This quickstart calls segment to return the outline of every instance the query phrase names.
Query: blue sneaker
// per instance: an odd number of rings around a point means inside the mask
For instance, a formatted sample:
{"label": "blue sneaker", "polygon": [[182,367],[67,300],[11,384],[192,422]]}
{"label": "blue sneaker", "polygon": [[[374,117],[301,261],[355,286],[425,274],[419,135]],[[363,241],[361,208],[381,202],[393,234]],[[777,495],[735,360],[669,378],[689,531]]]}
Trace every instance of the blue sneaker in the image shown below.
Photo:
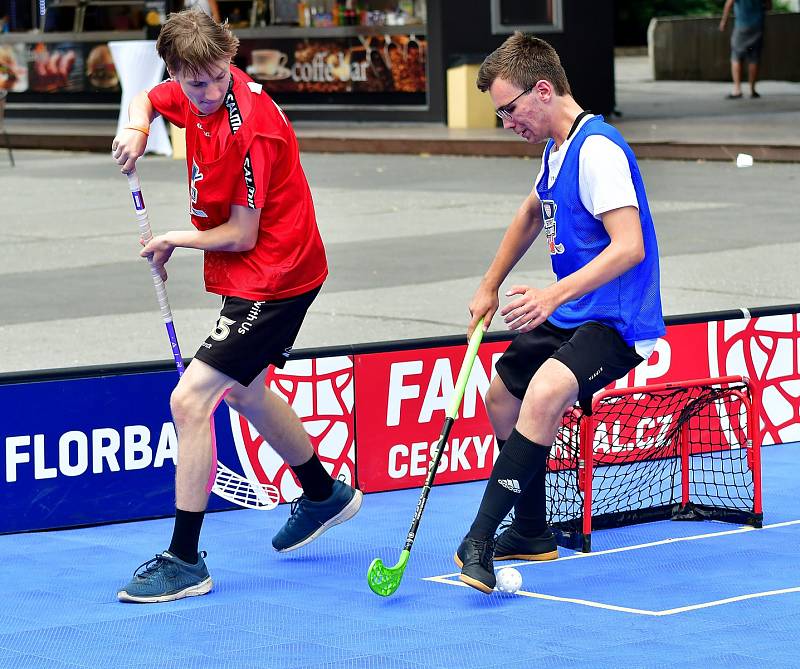
{"label": "blue sneaker", "polygon": [[292,502],[290,516],[285,524],[272,539],[273,548],[279,552],[288,552],[299,548],[311,542],[331,527],[349,520],[359,511],[363,496],[361,492],[349,486],[340,479],[333,482],[333,492],[327,500],[315,502],[302,496]]}
{"label": "blue sneaker", "polygon": [[205,551],[198,553],[198,562],[194,565],[185,562],[165,551],[136,568],[132,579],[118,594],[118,601],[136,603],[151,603],[172,601],[186,597],[206,594],[212,589],[213,583],[204,561]]}

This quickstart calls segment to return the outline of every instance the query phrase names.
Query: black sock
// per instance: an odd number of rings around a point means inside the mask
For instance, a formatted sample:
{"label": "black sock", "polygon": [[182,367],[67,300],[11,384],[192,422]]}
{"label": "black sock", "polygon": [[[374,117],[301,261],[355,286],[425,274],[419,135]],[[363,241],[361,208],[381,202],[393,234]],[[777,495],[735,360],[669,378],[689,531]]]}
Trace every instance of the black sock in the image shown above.
{"label": "black sock", "polygon": [[501,452],[507,440],[505,439],[501,439],[496,437],[496,441],[498,449],[498,453]]}
{"label": "black sock", "polygon": [[315,452],[308,461],[300,465],[292,466],[292,470],[298,478],[304,494],[310,501],[322,501],[328,499],[332,493],[333,480],[323,466]]}
{"label": "black sock", "polygon": [[521,491],[525,489],[539,470],[545,468],[549,449],[527,439],[515,429],[511,433],[494,465],[476,517],[467,535],[478,540],[492,537],[499,525],[514,505]]}
{"label": "black sock", "polygon": [[[547,527],[546,514],[546,484],[547,466],[538,469],[528,485],[519,496],[514,506],[515,513],[514,524],[517,530],[525,536],[534,537],[542,534]],[[548,455],[550,449],[547,449]]]}
{"label": "black sock", "polygon": [[168,551],[180,559],[190,564],[196,564],[198,560],[198,547],[200,534],[205,512],[194,512],[186,511],[176,508],[175,522],[172,539]]}

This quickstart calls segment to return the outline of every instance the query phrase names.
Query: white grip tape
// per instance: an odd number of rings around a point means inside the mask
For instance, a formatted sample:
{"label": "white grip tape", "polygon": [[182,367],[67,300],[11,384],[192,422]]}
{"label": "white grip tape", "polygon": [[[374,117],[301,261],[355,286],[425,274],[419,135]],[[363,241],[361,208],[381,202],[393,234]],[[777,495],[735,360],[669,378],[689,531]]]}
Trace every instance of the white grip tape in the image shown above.
{"label": "white grip tape", "polygon": [[147,243],[152,239],[152,234],[147,209],[141,191],[141,184],[137,173],[134,171],[127,175],[130,189],[133,200],[137,221],[142,239]]}
{"label": "white grip tape", "polygon": [[137,220],[142,240],[146,243],[150,241],[153,237],[146,209],[145,207],[143,215],[137,211]]}
{"label": "white grip tape", "polygon": [[162,317],[165,323],[169,323],[173,321],[170,307],[167,296],[165,285],[157,270],[151,263],[150,267],[157,298]]}
{"label": "white grip tape", "polygon": [[[134,171],[127,175],[130,189],[134,204],[138,226],[142,240],[146,243],[150,241],[153,237],[146,206],[141,191],[140,181],[137,173]],[[170,306],[168,300],[164,283],[155,267],[150,261],[151,273],[162,317],[165,323],[172,323],[172,316]]]}

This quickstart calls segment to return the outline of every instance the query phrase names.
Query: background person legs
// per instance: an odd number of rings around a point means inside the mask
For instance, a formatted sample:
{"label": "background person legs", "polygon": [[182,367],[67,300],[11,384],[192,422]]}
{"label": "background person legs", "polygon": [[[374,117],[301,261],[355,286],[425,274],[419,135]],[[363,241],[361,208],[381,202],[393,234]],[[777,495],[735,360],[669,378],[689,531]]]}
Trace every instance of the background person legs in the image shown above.
{"label": "background person legs", "polygon": [[738,98],[742,97],[741,85],[742,73],[742,62],[738,60],[731,60],[731,70],[733,89],[731,93],[726,97],[731,98]]}

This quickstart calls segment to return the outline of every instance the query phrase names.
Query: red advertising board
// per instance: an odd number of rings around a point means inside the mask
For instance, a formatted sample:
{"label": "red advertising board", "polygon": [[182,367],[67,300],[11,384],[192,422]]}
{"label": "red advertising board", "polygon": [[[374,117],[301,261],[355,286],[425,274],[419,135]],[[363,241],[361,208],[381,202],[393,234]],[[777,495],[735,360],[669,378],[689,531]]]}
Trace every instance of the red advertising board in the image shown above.
{"label": "red advertising board", "polygon": [[[435,447],[467,344],[443,346],[291,361],[284,370],[271,370],[267,384],[289,402],[298,413],[326,467],[336,476],[343,475],[349,483],[355,477],[361,490],[372,492],[422,486],[431,451]],[[651,357],[609,388],[622,388],[729,375],[743,375],[752,381],[755,394],[760,396],[760,424],[763,444],[800,441],[800,371],[797,364],[800,347],[800,316],[785,315],[671,326]],[[508,341],[483,343],[466,388],[462,407],[437,473],[437,484],[486,479],[494,461],[496,444],[483,401],[494,373],[494,364],[508,345]],[[239,462],[221,463],[241,474],[240,479],[277,485],[285,502],[302,493],[290,470],[248,422],[231,410],[231,426]],[[647,454],[646,444],[669,427],[673,414],[657,415],[656,410],[624,428],[597,415],[598,431],[612,440],[596,438],[596,453],[605,462],[640,458]],[[551,455],[559,457],[558,444]],[[608,453],[607,442],[615,446]]]}
{"label": "red advertising board", "polygon": [[[169,370],[88,374],[62,380],[48,375],[0,380],[8,409],[0,439],[6,451],[4,483],[0,484],[0,498],[23,499],[23,512],[6,514],[10,520],[0,526],[0,533],[132,519],[172,513],[172,467],[178,453],[177,434],[166,412],[168,396],[176,380],[173,366]],[[266,385],[294,407],[327,471],[370,492],[417,487],[424,481],[431,447],[437,441],[467,344],[455,345],[421,341],[417,350],[354,353],[351,346],[338,353],[290,360],[283,370],[270,370]],[[763,444],[800,442],[800,314],[782,313],[775,315],[671,326],[650,359],[614,384],[618,389],[711,377],[745,376],[751,379]],[[228,508],[224,501],[247,506],[258,483],[276,485],[284,502],[302,494],[291,470],[251,424],[224,405],[217,411],[218,471],[225,474],[226,485],[215,486],[214,508]],[[483,343],[436,480],[439,484],[487,478],[497,449],[483,400],[493,376],[495,363],[509,343],[505,341]],[[675,411],[656,411],[642,400],[632,423],[596,415],[597,429],[611,438],[594,444],[602,462],[641,458],[674,423]],[[131,505],[127,490],[154,488],[143,504]],[[551,455],[570,459],[576,438],[566,447],[558,442]],[[727,428],[740,429],[735,419],[711,413],[701,420],[728,420]],[[728,441],[710,441],[711,450],[730,448]],[[92,494],[72,499],[71,492],[90,489]],[[89,498],[108,502],[100,506],[84,503]],[[18,496],[23,488],[34,495]],[[55,408],[42,414],[40,406]]]}
{"label": "red advertising board", "polygon": [[800,317],[796,314],[783,314],[756,318],[729,320],[668,327],[666,336],[658,342],[653,356],[611,387],[619,388],[700,378],[733,375],[745,376],[751,380],[754,394],[760,398],[759,420],[763,444],[800,442]]}
{"label": "red advertising board", "polygon": [[[404,351],[364,354],[355,356],[356,389],[355,400],[358,411],[356,430],[358,484],[366,492],[421,486],[424,481],[431,449],[437,442],[466,348],[465,345]],[[485,479],[491,470],[496,446],[493,432],[489,423],[483,400],[494,372],[494,364],[507,346],[507,342],[485,343],[481,348],[465,390],[462,406],[437,473],[437,483]]]}
{"label": "red advertising board", "polygon": [[[424,481],[430,450],[437,440],[450,396],[467,345],[355,355],[357,478],[361,489],[369,492],[420,486]],[[759,420],[763,444],[800,442],[800,316],[793,314],[670,326],[650,358],[608,388],[621,388],[737,374],[751,379],[754,394],[761,398]],[[436,483],[449,483],[487,478],[495,453],[493,433],[482,401],[494,372],[494,364],[509,342],[493,342],[483,345],[465,393],[462,414],[454,425],[449,445],[437,474]],[[665,428],[667,417],[655,417],[634,426],[646,437]]]}
{"label": "red advertising board", "polygon": [[[290,360],[282,371],[271,367],[266,379],[267,386],[290,404],[300,418],[313,446],[324,466],[335,478],[342,477],[349,485],[353,482],[355,466],[355,452],[353,440],[354,413],[353,408],[353,365],[350,356]],[[227,409],[230,417],[232,435],[238,462],[220,463],[240,476],[236,479],[243,485],[252,480],[274,485],[280,490],[280,501],[290,501],[301,495],[302,491],[290,468],[246,419],[231,409]]]}

